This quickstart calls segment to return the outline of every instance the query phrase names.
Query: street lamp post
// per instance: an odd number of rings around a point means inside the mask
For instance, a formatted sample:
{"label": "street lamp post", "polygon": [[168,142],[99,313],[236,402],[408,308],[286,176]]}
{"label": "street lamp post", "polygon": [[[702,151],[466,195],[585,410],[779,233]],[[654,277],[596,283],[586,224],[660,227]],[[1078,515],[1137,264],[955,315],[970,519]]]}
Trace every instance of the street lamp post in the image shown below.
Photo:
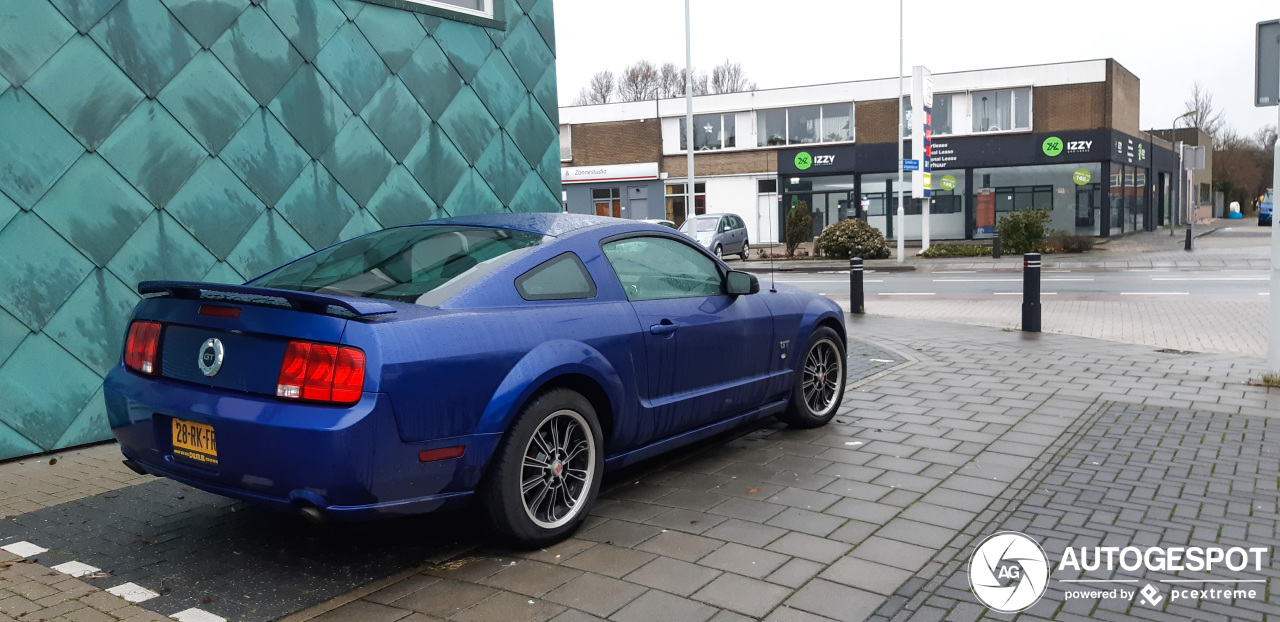
{"label": "street lamp post", "polygon": [[[903,20],[904,12],[903,8],[904,0],[900,0],[900,45],[899,84],[898,165],[897,205],[897,213],[902,215],[904,207],[904,151],[905,117],[903,79],[904,67]],[[905,222],[905,216],[898,218],[896,224],[897,242],[897,262],[902,264],[904,260]]]}
{"label": "street lamp post", "polygon": [[[690,0],[685,0],[686,52],[686,92],[685,96],[686,106],[686,151],[687,155],[686,212],[685,220],[688,221],[696,215],[695,201],[694,156],[693,129],[692,98],[693,81],[691,57],[691,41]],[[692,232],[696,233],[696,223]]]}

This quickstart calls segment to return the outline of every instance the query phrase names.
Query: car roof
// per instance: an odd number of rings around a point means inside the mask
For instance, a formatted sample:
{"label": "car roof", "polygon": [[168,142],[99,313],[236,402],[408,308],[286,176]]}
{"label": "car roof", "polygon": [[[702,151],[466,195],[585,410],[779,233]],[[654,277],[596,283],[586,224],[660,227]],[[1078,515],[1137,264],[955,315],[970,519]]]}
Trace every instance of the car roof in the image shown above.
{"label": "car roof", "polygon": [[589,229],[619,224],[627,221],[623,219],[590,215],[558,213],[526,213],[480,214],[439,219],[418,223],[420,225],[475,226],[514,229],[549,236],[557,237]]}

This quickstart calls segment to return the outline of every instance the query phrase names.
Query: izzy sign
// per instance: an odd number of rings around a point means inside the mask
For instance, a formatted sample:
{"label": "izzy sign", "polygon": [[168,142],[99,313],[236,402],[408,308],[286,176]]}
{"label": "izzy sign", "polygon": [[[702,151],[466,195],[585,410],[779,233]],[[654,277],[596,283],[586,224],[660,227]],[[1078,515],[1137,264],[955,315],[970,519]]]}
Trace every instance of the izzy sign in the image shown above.
{"label": "izzy sign", "polygon": [[1064,153],[1073,154],[1088,154],[1092,149],[1094,140],[1064,141],[1056,136],[1050,136],[1043,141],[1042,146],[1042,150],[1045,155],[1051,157],[1055,157]]}

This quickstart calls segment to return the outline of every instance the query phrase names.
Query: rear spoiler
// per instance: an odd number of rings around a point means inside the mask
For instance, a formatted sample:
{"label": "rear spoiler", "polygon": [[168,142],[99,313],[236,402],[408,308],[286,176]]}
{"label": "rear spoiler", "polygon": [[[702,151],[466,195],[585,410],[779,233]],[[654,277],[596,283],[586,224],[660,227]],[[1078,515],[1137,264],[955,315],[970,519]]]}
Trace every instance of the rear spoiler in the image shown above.
{"label": "rear spoiler", "polygon": [[174,298],[191,299],[221,299],[225,301],[288,307],[305,312],[332,315],[353,315],[359,317],[396,313],[396,308],[385,303],[364,299],[252,286],[182,281],[144,281],[138,285],[139,294],[165,294]]}

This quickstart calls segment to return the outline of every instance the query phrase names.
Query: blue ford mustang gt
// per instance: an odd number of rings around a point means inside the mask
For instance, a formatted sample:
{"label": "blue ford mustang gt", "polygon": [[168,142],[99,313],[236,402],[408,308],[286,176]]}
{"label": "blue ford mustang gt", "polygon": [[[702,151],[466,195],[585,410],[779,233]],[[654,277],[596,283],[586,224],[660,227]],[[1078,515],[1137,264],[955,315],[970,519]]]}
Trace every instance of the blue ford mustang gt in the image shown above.
{"label": "blue ford mustang gt", "polygon": [[426,512],[480,500],[499,532],[527,545],[544,545],[567,536],[583,522],[595,498],[603,473],[762,417],[774,416],[795,427],[823,426],[834,414],[843,396],[846,368],[843,312],[829,299],[781,285],[761,293],[756,277],[733,270],[688,238],[667,227],[617,219],[557,214],[457,217],[384,230],[330,246],[241,285],[163,281],[142,283],[121,361],[104,380],[110,424],[130,467],[209,491],[322,519],[354,519]]}

